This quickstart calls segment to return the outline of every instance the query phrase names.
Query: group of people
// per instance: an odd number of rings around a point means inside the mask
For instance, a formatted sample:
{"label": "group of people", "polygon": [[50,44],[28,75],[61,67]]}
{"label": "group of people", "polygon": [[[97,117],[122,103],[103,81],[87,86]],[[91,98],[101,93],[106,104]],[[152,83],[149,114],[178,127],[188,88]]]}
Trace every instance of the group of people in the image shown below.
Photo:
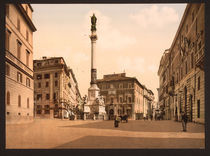
{"label": "group of people", "polygon": [[[187,124],[188,118],[186,112],[181,112],[181,118],[183,130],[185,133],[187,130]],[[119,124],[122,119],[123,118],[119,116],[115,116],[114,123],[114,127],[119,127]]]}

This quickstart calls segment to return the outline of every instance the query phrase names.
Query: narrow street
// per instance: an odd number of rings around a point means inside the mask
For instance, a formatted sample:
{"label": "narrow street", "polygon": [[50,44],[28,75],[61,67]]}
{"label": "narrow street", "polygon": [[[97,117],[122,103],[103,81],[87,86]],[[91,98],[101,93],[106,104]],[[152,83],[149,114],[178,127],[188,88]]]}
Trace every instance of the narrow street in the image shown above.
{"label": "narrow street", "polygon": [[205,142],[204,125],[192,123],[187,124],[187,132],[182,132],[181,122],[167,121],[155,121],[131,120],[127,123],[120,123],[120,126],[118,128],[114,128],[113,121],[101,121],[85,120],[87,121],[79,120],[74,121],[66,120],[59,120],[41,119],[37,119],[32,123],[28,124],[12,125],[6,125],[6,148],[11,149],[18,148],[25,149],[29,148],[36,149],[56,148],[60,149],[69,148],[67,149],[76,148],[199,148],[203,149],[205,146]]}

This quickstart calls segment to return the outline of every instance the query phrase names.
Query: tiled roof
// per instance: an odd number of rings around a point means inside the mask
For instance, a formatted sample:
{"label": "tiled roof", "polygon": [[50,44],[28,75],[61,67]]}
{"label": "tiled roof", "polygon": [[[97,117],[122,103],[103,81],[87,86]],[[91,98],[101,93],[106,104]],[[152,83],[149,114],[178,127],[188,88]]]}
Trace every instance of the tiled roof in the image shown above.
{"label": "tiled roof", "polygon": [[114,81],[127,80],[132,80],[136,78],[130,77],[108,77],[110,78],[101,79],[97,79],[97,82],[101,82]]}
{"label": "tiled roof", "polygon": [[97,79],[96,82],[98,83],[103,82],[118,81],[133,80],[135,80],[138,84],[139,85],[143,88],[145,88],[145,86],[140,83],[135,77],[122,77],[118,76],[114,77],[115,76],[103,79]]}

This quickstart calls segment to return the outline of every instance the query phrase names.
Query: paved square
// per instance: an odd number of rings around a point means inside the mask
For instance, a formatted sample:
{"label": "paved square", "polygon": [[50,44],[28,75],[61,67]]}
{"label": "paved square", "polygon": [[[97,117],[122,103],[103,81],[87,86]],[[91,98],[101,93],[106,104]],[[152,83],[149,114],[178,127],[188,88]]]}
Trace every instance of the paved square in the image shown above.
{"label": "paved square", "polygon": [[138,121],[131,120],[127,123],[120,123],[120,126],[118,128],[114,128],[114,121],[99,121],[85,120],[87,121],[79,120],[73,121],[69,120],[49,119],[37,119],[32,123],[28,124],[10,125],[6,125],[6,148],[11,149],[41,149],[56,148],[60,149],[85,148],[149,148],[196,148],[202,149],[205,148],[205,140],[204,125],[192,123],[188,123],[188,127],[187,132],[182,132],[181,122],[167,121],[148,121],[136,120]]}

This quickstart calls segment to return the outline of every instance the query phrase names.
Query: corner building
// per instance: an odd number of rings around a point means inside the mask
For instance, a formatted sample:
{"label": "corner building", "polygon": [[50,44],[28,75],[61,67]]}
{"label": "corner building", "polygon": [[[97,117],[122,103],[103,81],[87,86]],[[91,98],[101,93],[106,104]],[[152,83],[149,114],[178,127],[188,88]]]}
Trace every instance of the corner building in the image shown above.
{"label": "corner building", "polygon": [[[204,21],[205,7],[204,3],[191,3],[187,5],[177,32],[170,48],[167,52],[165,52],[161,60],[158,73],[160,77],[160,95],[159,99],[162,106],[165,110],[170,110],[168,114],[165,114],[165,118],[169,119],[173,119],[179,121],[181,120],[181,111],[186,111],[189,121],[201,123],[205,123],[205,81],[204,60],[205,34]],[[168,64],[166,65],[163,61],[166,57],[167,54]]]}
{"label": "corner building", "polygon": [[68,118],[69,116],[78,105],[81,97],[78,87],[78,84],[72,69],[69,68],[62,57],[50,57],[52,58],[43,57],[42,59],[38,60],[34,60],[34,91],[35,109],[36,117],[41,118]]}
{"label": "corner building", "polygon": [[148,113],[152,112],[151,111],[151,104],[154,99],[149,96],[153,94],[151,90],[146,89],[146,87],[141,84],[135,77],[126,77],[126,73],[120,73],[118,74],[114,74],[104,75],[103,79],[97,79],[97,84],[100,89],[100,94],[103,96],[105,104],[105,109],[108,115],[109,119],[113,119],[115,115],[123,115],[127,114],[128,115],[130,119],[134,119],[134,120],[143,118],[143,116],[148,116]]}
{"label": "corner building", "polygon": [[6,82],[5,95],[6,95],[5,99],[6,103],[5,102],[6,108],[6,123],[16,123],[29,122],[33,121],[34,115],[34,104],[33,91],[34,93],[33,78],[33,33],[36,29],[32,21],[32,16],[33,10],[30,4],[6,4],[6,15],[5,19],[6,23],[5,28],[5,60],[6,72],[5,76]]}

